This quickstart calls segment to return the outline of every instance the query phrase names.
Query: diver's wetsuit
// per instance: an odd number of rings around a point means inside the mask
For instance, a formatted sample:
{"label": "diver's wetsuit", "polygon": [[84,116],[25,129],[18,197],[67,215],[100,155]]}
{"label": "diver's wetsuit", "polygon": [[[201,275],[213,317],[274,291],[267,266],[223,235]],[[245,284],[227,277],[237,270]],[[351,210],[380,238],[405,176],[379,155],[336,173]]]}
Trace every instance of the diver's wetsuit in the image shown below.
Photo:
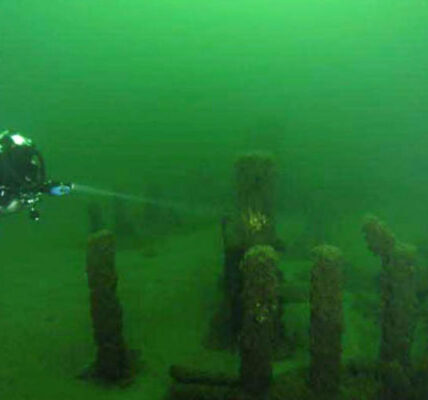
{"label": "diver's wetsuit", "polygon": [[33,207],[37,202],[45,184],[45,168],[43,158],[30,140],[18,134],[12,134],[8,132],[4,132],[0,134],[0,215],[13,213],[27,206]]}
{"label": "diver's wetsuit", "polygon": [[36,206],[43,194],[48,194],[56,196],[62,196],[70,193],[73,184],[67,184],[46,180],[45,166],[44,161],[39,151],[36,149],[31,140],[17,133],[10,133],[7,131],[0,133],[0,215],[13,213],[27,207],[30,211],[30,217],[34,220],[39,220],[39,214]]}

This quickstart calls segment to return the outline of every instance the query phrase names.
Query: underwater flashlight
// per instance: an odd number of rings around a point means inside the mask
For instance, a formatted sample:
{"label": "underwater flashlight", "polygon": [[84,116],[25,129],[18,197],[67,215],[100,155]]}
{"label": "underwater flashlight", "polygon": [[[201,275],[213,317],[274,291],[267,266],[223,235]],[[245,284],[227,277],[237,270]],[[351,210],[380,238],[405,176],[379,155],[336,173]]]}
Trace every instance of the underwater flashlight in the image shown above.
{"label": "underwater flashlight", "polygon": [[49,189],[49,194],[53,195],[54,196],[62,196],[70,194],[73,188],[73,184],[71,183],[51,183]]}

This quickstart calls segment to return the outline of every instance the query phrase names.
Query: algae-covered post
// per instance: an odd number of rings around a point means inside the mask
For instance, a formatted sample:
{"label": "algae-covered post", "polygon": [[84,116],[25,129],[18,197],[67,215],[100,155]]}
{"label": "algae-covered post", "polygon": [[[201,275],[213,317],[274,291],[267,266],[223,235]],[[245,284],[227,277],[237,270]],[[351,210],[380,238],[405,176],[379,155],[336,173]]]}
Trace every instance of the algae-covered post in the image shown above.
{"label": "algae-covered post", "polygon": [[310,373],[310,384],[313,391],[321,398],[333,398],[339,393],[342,346],[343,315],[342,304],[342,276],[341,267],[342,259],[341,252],[335,247],[327,245],[321,245],[312,250],[315,261],[311,275],[311,285],[310,300],[311,310],[310,333],[310,352],[311,356]]}
{"label": "algae-covered post", "polygon": [[271,245],[276,241],[275,222],[276,173],[274,158],[268,153],[250,153],[239,158],[235,165],[236,171],[237,203],[238,214],[240,218],[240,230],[246,249],[257,244],[267,244]]}
{"label": "algae-covered post", "polygon": [[380,369],[382,383],[380,395],[380,400],[407,399],[411,390],[410,376],[411,372],[410,352],[413,339],[416,320],[416,303],[414,273],[415,253],[414,247],[398,241],[390,230],[376,216],[368,216],[364,222],[363,230],[369,249],[382,260],[381,281],[381,295],[382,299],[381,318]]}
{"label": "algae-covered post", "polygon": [[[222,219],[222,230],[224,250],[224,270],[223,274],[224,302],[221,309],[213,320],[210,344],[217,348],[236,347],[241,327],[242,313],[241,297],[242,279],[239,265],[246,251],[254,245],[270,245],[275,246],[277,242],[275,227],[275,216],[276,178],[275,163],[273,157],[268,153],[259,152],[246,154],[238,158],[235,164],[236,186],[236,211],[231,215]],[[278,325],[277,343],[281,342],[282,330]],[[280,278],[279,269],[277,273]]]}
{"label": "algae-covered post", "polygon": [[362,230],[366,240],[369,250],[375,255],[380,256],[383,267],[392,261],[391,259],[393,255],[397,240],[395,236],[385,224],[375,216],[369,215],[365,218]]}
{"label": "algae-covered post", "polygon": [[229,222],[233,227],[224,227],[225,258],[224,273],[227,294],[231,302],[234,337],[239,333],[241,317],[240,302],[241,280],[239,265],[246,251],[255,244],[272,245],[275,238],[274,211],[275,183],[275,164],[271,155],[267,153],[251,153],[239,157],[235,164],[236,176],[237,209],[234,220]]}
{"label": "algae-covered post", "polygon": [[106,229],[90,236],[88,243],[87,258],[87,264],[86,268],[90,293],[90,311],[92,319],[94,338],[97,348],[96,360],[87,373],[87,377],[109,383],[110,382],[124,383],[130,381],[133,374],[132,361],[123,337],[122,320],[122,309],[116,294],[117,276],[115,269],[115,246],[114,235]]}
{"label": "algae-covered post", "polygon": [[262,399],[268,393],[272,378],[272,370],[273,350],[278,319],[278,310],[279,306],[277,264],[278,260],[276,252],[272,247],[259,245],[248,250],[243,259],[240,266],[242,273],[242,305],[243,313],[240,337],[240,346],[241,364],[240,371],[242,389],[256,399]]}

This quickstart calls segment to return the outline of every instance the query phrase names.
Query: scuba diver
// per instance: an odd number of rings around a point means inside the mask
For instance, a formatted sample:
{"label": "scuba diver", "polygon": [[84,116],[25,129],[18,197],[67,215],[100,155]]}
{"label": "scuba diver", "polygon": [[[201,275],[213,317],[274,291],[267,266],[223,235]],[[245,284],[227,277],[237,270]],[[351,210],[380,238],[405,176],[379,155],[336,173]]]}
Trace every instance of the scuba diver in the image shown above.
{"label": "scuba diver", "polygon": [[0,133],[0,216],[14,213],[28,208],[31,220],[39,221],[40,215],[37,206],[44,194],[56,196],[61,196],[69,194],[72,189],[72,184],[49,180],[46,179],[45,164],[41,154],[34,145],[31,139],[25,137],[19,133],[13,132],[5,131]]}

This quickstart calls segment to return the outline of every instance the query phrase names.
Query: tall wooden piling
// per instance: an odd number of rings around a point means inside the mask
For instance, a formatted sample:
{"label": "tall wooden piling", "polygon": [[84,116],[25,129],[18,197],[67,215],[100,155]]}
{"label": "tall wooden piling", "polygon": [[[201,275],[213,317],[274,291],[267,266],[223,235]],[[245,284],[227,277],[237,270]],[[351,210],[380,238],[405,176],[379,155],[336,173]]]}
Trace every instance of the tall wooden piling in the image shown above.
{"label": "tall wooden piling", "polygon": [[380,375],[381,381],[380,400],[408,399],[411,391],[411,383],[410,378],[411,368],[410,355],[416,320],[416,303],[414,269],[415,257],[415,250],[412,246],[399,242],[386,225],[375,216],[368,216],[364,222],[363,230],[369,249],[381,258],[382,264],[380,285],[382,302],[381,311]]}
{"label": "tall wooden piling", "polygon": [[273,157],[267,153],[250,153],[239,158],[235,164],[236,174],[237,206],[239,233],[242,241],[247,250],[252,246],[258,244],[272,245],[276,239],[275,224],[276,176],[275,163]]}
{"label": "tall wooden piling", "polygon": [[[254,152],[239,157],[235,164],[236,202],[235,211],[222,219],[222,232],[224,252],[224,263],[222,284],[224,291],[223,301],[220,309],[213,318],[207,344],[210,348],[227,348],[236,349],[242,325],[242,273],[240,269],[240,264],[246,252],[255,245],[262,245],[271,246],[282,251],[283,247],[276,235],[275,218],[276,182],[276,166],[272,154],[261,152]],[[281,323],[282,305],[280,301],[277,314],[275,344],[275,355],[277,359],[285,355],[284,346],[284,330]],[[282,280],[281,271],[277,268],[276,272],[278,280]]]}
{"label": "tall wooden piling", "polygon": [[278,260],[275,250],[269,246],[254,246],[245,255],[240,265],[242,273],[242,325],[240,335],[240,347],[241,363],[240,372],[242,389],[254,399],[264,399],[269,391],[272,378],[272,369],[273,351],[278,308],[279,307],[277,265]]}
{"label": "tall wooden piling", "polygon": [[130,380],[132,373],[130,354],[124,341],[122,321],[122,308],[116,294],[117,282],[118,278],[115,269],[115,243],[113,234],[106,229],[90,236],[88,243],[87,258],[87,264],[86,268],[90,293],[90,311],[92,319],[94,338],[97,348],[96,358],[90,372],[90,377],[106,382],[117,382]]}
{"label": "tall wooden piling", "polygon": [[320,245],[313,250],[313,256],[315,260],[311,275],[311,285],[310,300],[311,310],[310,333],[310,352],[311,356],[310,371],[310,385],[315,394],[320,398],[334,399],[338,395],[340,383],[343,320],[342,301],[342,278],[341,267],[342,259],[341,252],[335,247],[327,245]]}

